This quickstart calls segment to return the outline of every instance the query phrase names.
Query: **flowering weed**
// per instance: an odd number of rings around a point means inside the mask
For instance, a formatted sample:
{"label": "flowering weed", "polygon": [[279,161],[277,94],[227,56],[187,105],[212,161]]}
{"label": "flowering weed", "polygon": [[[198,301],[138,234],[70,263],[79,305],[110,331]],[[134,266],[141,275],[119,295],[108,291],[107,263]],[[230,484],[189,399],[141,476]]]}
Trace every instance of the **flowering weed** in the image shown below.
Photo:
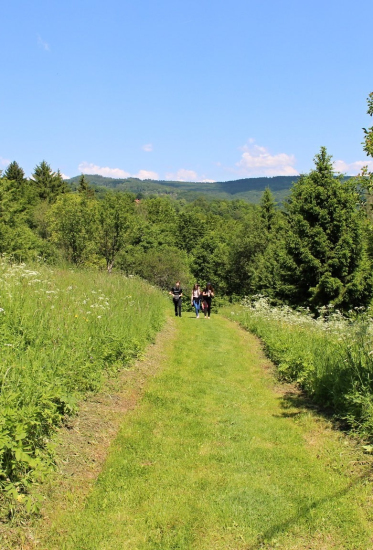
{"label": "flowering weed", "polygon": [[347,421],[352,428],[369,437],[373,436],[373,320],[370,311],[353,310],[346,317],[331,307],[322,308],[317,319],[306,309],[294,310],[286,306],[274,307],[264,296],[256,296],[244,300],[241,307],[230,312],[230,316],[235,318],[246,328],[262,339],[268,357],[277,365],[279,376],[284,379],[297,382],[318,404],[333,411],[338,417]]}
{"label": "flowering weed", "polygon": [[0,507],[4,513],[13,513],[15,501],[33,507],[26,493],[30,483],[43,477],[54,460],[49,438],[65,415],[74,413],[79,399],[87,392],[98,391],[104,377],[117,371],[137,357],[163,324],[167,302],[161,293],[139,279],[88,271],[52,270],[42,266],[36,270],[30,269],[25,265],[10,265],[4,258],[0,263],[0,467]]}

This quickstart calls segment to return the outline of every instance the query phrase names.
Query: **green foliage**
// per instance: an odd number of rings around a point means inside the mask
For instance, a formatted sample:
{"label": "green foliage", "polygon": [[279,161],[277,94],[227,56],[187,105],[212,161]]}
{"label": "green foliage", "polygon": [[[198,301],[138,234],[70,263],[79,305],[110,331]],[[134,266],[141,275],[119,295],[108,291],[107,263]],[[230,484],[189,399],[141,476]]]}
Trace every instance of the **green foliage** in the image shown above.
{"label": "green foliage", "polygon": [[49,219],[50,225],[51,241],[63,248],[67,259],[76,265],[81,265],[88,262],[94,255],[96,251],[95,236],[95,232],[97,227],[98,211],[98,203],[94,200],[88,200],[86,196],[82,194],[65,194],[60,196],[50,210]]}
{"label": "green foliage", "polygon": [[58,196],[63,193],[66,193],[68,189],[59,170],[57,173],[53,172],[49,164],[43,160],[40,164],[35,167],[32,180],[31,181],[35,189],[38,196],[41,200],[46,200],[51,203],[55,201]]}
{"label": "green foliage", "polygon": [[[247,202],[258,204],[265,189],[269,187],[280,204],[288,195],[292,184],[299,177],[289,176],[247,178],[233,181],[221,182],[189,182],[145,180],[134,178],[117,179],[98,175],[86,175],[86,179],[95,190],[100,194],[111,188],[120,192],[130,192],[142,199],[146,197],[171,197],[175,199],[190,202],[198,201],[201,197],[209,202],[219,200],[230,201],[241,200]],[[69,183],[73,188],[78,184],[80,176],[70,178]]]}
{"label": "green foliage", "polygon": [[92,198],[95,196],[95,192],[93,188],[90,186],[88,181],[85,175],[83,174],[82,174],[79,179],[78,186],[78,192],[83,194],[88,198]]}
{"label": "green foliage", "polygon": [[[365,136],[363,146],[364,144],[364,150],[367,154],[368,156],[373,157],[373,126],[367,129],[365,128],[363,129]],[[368,103],[368,108],[367,113],[371,116],[373,116],[373,92],[371,93],[370,93],[367,101]]]}
{"label": "green foliage", "polygon": [[4,173],[4,177],[9,180],[16,182],[19,186],[22,185],[25,180],[25,175],[24,170],[20,167],[16,161],[12,161],[8,166]]}
{"label": "green foliage", "polygon": [[169,289],[178,280],[183,281],[183,285],[190,285],[192,277],[190,272],[187,254],[175,247],[165,246],[156,249],[142,250],[137,251],[133,248],[129,248],[126,253],[119,255],[117,262],[118,267],[128,274],[136,274],[153,284],[158,286],[163,289]]}
{"label": "green foliage", "polygon": [[128,279],[122,276],[80,271],[52,271],[44,267],[29,269],[24,265],[9,265],[4,259],[0,263],[0,390],[0,486],[4,491],[2,512],[9,512],[15,500],[23,504],[30,483],[41,478],[52,465],[53,454],[49,442],[51,434],[62,421],[64,416],[75,412],[77,400],[83,397],[85,393],[99,390],[104,376],[115,373],[136,358],[161,327],[168,303],[161,294],[138,279]]}
{"label": "green foliage", "polygon": [[268,186],[264,191],[260,203],[260,214],[264,227],[268,234],[270,233],[274,226],[276,222],[277,214],[276,207],[276,203],[273,195]]}
{"label": "green foliage", "polygon": [[352,180],[345,181],[342,176],[334,176],[330,155],[329,157],[324,147],[315,158],[316,167],[307,175],[303,175],[294,186],[287,205],[288,221],[288,229],[286,235],[286,247],[288,258],[284,264],[283,275],[285,286],[285,295],[291,303],[298,305],[308,305],[314,308],[331,303],[339,307],[348,308],[367,304],[372,296],[373,286],[370,263],[367,256],[364,235],[364,213],[361,208],[356,183]]}
{"label": "green foliage", "polygon": [[295,311],[286,306],[274,307],[264,297],[257,297],[253,300],[246,300],[244,307],[232,312],[235,318],[244,326],[263,340],[266,354],[277,365],[279,376],[283,379],[297,382],[313,400],[323,407],[328,408],[339,417],[347,421],[351,427],[367,437],[372,438],[373,430],[373,342],[372,331],[373,321],[370,312],[357,316],[355,311],[347,318],[332,308],[324,308],[319,311],[319,316],[316,320],[307,310],[301,309]]}
{"label": "green foliage", "polygon": [[98,205],[98,224],[97,233],[99,254],[105,258],[107,270],[111,272],[116,256],[124,246],[126,241],[126,237],[131,225],[131,219],[133,216],[133,200],[131,195],[108,193]]}
{"label": "green foliage", "polygon": [[4,178],[0,178],[0,254],[10,254],[15,260],[27,260],[39,257],[49,257],[54,254],[49,244],[36,235],[32,230],[30,226],[31,210],[28,201],[28,194],[23,186],[18,186],[14,185],[14,181]]}

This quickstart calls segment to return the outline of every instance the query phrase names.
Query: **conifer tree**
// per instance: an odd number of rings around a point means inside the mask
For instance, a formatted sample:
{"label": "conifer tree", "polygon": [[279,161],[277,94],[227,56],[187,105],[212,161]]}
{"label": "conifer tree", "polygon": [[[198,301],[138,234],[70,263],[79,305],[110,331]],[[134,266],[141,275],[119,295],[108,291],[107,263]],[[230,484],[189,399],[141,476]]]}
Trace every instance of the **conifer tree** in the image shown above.
{"label": "conifer tree", "polygon": [[84,174],[81,174],[78,184],[78,192],[84,195],[88,198],[92,198],[95,196],[95,192],[93,188],[90,186],[88,181]]}
{"label": "conifer tree", "polygon": [[286,235],[287,260],[285,261],[283,277],[283,290],[289,301],[297,305],[306,305],[315,308],[332,303],[341,308],[366,305],[372,297],[373,287],[371,268],[367,255],[364,234],[365,211],[359,207],[361,202],[355,181],[333,173],[331,158],[327,153],[326,148],[322,147],[319,154],[315,155],[315,169],[306,175],[302,175],[294,185],[287,207],[289,226]]}
{"label": "conifer tree", "polygon": [[8,179],[9,180],[17,182],[17,184],[22,185],[25,179],[25,175],[24,170],[20,167],[16,161],[12,161],[8,166],[4,173],[4,177]]}
{"label": "conifer tree", "polygon": [[40,164],[36,166],[33,175],[32,181],[36,189],[38,195],[41,200],[46,200],[49,202],[54,202],[59,195],[64,193],[67,191],[67,187],[59,170],[55,174],[47,162],[43,160]]}
{"label": "conifer tree", "polygon": [[265,228],[269,233],[273,227],[277,215],[276,208],[277,205],[275,201],[274,197],[272,193],[267,186],[261,198],[260,205],[260,215]]}

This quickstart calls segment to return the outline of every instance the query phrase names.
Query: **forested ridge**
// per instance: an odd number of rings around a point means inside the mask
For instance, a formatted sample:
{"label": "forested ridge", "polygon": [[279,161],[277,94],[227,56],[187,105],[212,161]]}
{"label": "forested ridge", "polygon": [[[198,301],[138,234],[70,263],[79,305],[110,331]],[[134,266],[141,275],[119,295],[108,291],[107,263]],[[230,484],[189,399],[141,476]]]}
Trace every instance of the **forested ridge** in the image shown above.
{"label": "forested ridge", "polygon": [[[102,195],[109,189],[113,189],[117,191],[133,192],[140,198],[151,195],[156,196],[167,196],[177,199],[184,199],[189,202],[198,199],[201,195],[210,200],[230,200],[239,199],[258,204],[262,193],[268,186],[279,203],[283,202],[288,195],[292,184],[300,178],[296,176],[282,176],[247,178],[237,180],[221,182],[193,182],[154,180],[143,180],[132,177],[121,179],[88,174],[85,179],[94,188],[96,192]],[[80,175],[65,181],[74,189],[78,186]]]}

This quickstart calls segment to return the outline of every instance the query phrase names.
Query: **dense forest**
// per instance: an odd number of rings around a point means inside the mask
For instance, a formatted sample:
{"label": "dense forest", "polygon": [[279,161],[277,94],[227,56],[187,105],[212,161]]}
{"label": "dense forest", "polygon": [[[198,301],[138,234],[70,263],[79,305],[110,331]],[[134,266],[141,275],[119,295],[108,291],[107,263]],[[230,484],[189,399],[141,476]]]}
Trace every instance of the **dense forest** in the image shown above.
{"label": "dense forest", "polygon": [[[314,311],[329,303],[343,310],[369,305],[373,295],[373,230],[370,200],[373,176],[365,170],[358,178],[348,178],[334,173],[331,158],[323,146],[316,156],[314,169],[293,183],[288,198],[280,209],[269,187],[263,191],[258,206],[243,200],[207,200],[203,195],[192,201],[166,196],[139,196],[133,193],[115,190],[97,193],[84,174],[73,185],[69,184],[44,161],[37,165],[31,179],[25,178],[24,171],[14,160],[0,177],[0,252],[15,261],[37,260],[53,264],[64,262],[92,268],[121,271],[128,275],[136,274],[163,288],[167,288],[178,278],[188,287],[193,281],[212,282],[218,294],[232,298],[261,293],[269,297],[275,302],[307,307]],[[365,130],[364,151],[372,157],[372,128]],[[373,100],[370,94],[368,101],[368,114],[373,114]],[[232,182],[239,193],[243,184]]]}

